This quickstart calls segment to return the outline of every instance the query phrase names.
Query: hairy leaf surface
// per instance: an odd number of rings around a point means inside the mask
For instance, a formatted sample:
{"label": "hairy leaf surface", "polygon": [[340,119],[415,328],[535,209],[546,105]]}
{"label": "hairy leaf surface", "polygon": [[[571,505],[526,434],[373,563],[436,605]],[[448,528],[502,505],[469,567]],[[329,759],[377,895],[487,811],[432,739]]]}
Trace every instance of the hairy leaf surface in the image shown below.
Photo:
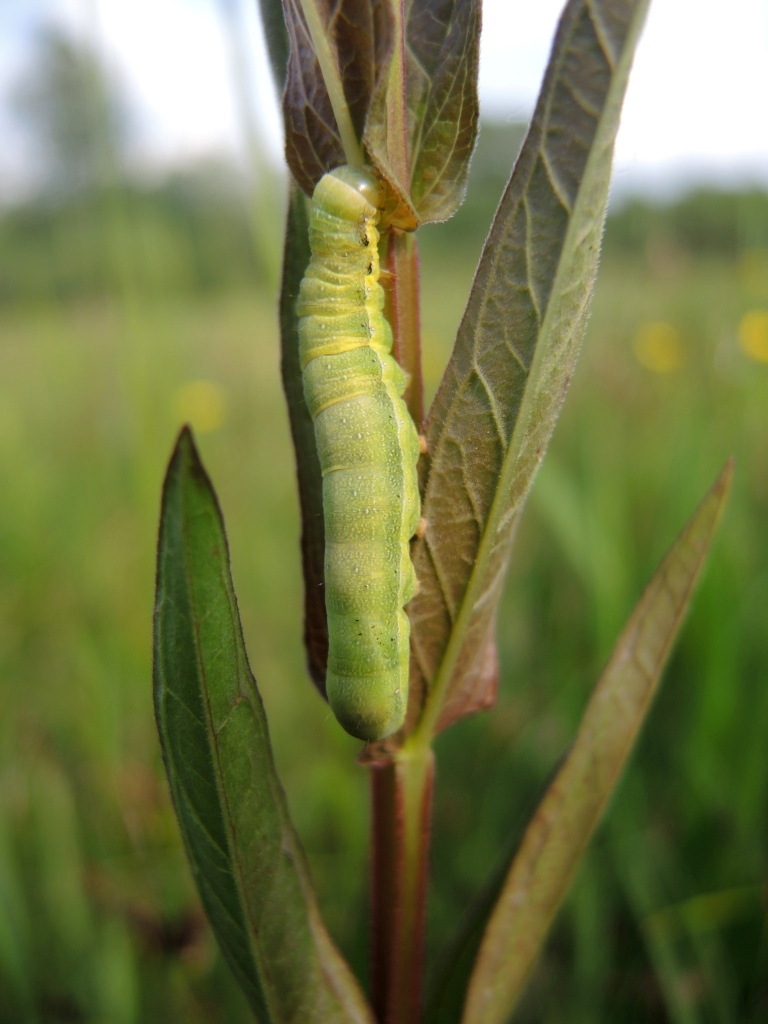
{"label": "hairy leaf surface", "polygon": [[512,1010],[554,916],[567,891],[581,856],[614,790],[654,696],[670,649],[678,632],[711,544],[730,484],[732,467],[729,462],[658,568],[632,614],[591,697],[574,742],[525,833],[487,927],[470,983],[463,1024],[504,1024]]}
{"label": "hairy leaf surface", "polygon": [[175,809],[200,896],[221,947],[259,1022],[268,1024],[372,1024],[363,995],[320,920],[302,850],[290,819],[271,751],[265,714],[247,659],[231,577],[223,523],[213,490],[196,452],[189,429],[184,428],[174,452],[164,485],[158,555],[154,668],[156,718]]}
{"label": "hairy leaf surface", "polygon": [[[313,45],[300,0],[284,0],[285,18],[290,39],[287,81],[283,102],[286,137],[286,158],[294,178],[307,195],[311,196],[316,183],[327,171],[347,162],[326,84]],[[389,0],[309,0],[315,7],[342,84],[344,95],[358,139],[362,138],[366,118],[374,91],[388,68],[392,46],[392,12]]]}
{"label": "hairy leaf surface", "polygon": [[388,184],[390,193],[384,213],[384,220],[403,230],[414,230],[419,223],[410,198],[409,169],[410,165],[408,119],[404,5],[400,3],[392,3],[392,48],[388,67],[372,96],[366,120],[364,139],[367,151],[381,178]]}
{"label": "hairy leaf surface", "polygon": [[328,635],[324,583],[324,554],[325,540],[321,469],[316,444],[314,425],[305,401],[299,355],[298,324],[296,305],[300,285],[310,259],[307,204],[302,193],[293,187],[289,202],[280,302],[281,372],[296,460],[301,519],[301,547],[304,588],[304,639],[310,676],[325,697],[325,678],[328,650]]}
{"label": "hairy leaf surface", "polygon": [[395,7],[393,56],[388,75],[373,96],[366,124],[365,143],[374,163],[399,197],[401,208],[388,218],[407,230],[418,223],[445,220],[455,212],[464,196],[470,159],[476,139],[479,115],[477,81],[480,19],[479,0],[410,0],[403,8]]}
{"label": "hairy leaf surface", "polygon": [[476,141],[479,118],[477,86],[480,27],[480,0],[411,0],[406,10],[407,77],[411,166],[411,200],[422,223],[446,220],[458,209],[466,189],[470,158]]}
{"label": "hairy leaf surface", "polygon": [[278,92],[282,91],[285,82],[289,52],[289,42],[283,10],[282,0],[259,0],[259,6],[266,43],[273,75]]}
{"label": "hairy leaf surface", "polygon": [[435,693],[426,710],[425,728],[443,727],[486,702],[487,652],[512,540],[522,507],[556,421],[576,361],[593,286],[607,198],[613,146],[633,52],[648,0],[570,0],[562,16],[532,124],[486,243],[453,352],[430,413],[427,428],[428,456],[424,506],[428,529],[413,551],[421,589],[409,608],[413,629],[412,693],[416,702],[426,689]]}

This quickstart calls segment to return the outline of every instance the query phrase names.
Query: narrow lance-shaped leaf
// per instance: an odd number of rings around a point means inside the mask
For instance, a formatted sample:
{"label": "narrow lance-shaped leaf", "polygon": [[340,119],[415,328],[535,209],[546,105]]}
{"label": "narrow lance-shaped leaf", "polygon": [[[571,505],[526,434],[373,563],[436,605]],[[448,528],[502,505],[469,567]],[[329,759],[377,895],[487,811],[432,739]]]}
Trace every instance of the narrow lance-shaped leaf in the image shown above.
{"label": "narrow lance-shaped leaf", "polygon": [[296,314],[296,302],[301,281],[310,259],[307,206],[304,196],[294,186],[289,202],[280,303],[281,371],[295,453],[301,516],[301,551],[305,592],[304,607],[304,638],[310,675],[325,696],[325,678],[328,650],[328,636],[324,584],[324,524],[321,469],[316,444],[314,426],[304,398],[301,366],[299,360],[298,322]]}
{"label": "narrow lance-shaped leaf", "polygon": [[[347,162],[328,90],[302,8],[301,0],[283,0],[290,45],[287,80],[283,103],[286,140],[286,158],[295,180],[310,197],[316,183],[328,170]],[[322,27],[328,52],[334,64],[354,130],[361,139],[372,95],[388,66],[392,48],[392,14],[389,0],[303,0],[311,4]]]}
{"label": "narrow lance-shaped leaf", "polygon": [[411,200],[422,223],[446,220],[456,212],[466,189],[470,158],[476,141],[479,119],[477,87],[480,28],[480,0],[410,0],[406,12],[407,75],[411,166]]}
{"label": "narrow lance-shaped leaf", "polygon": [[613,146],[632,56],[647,7],[647,0],[570,0],[562,16],[532,124],[486,243],[452,355],[427,421],[428,465],[425,494],[426,534],[414,547],[414,562],[422,589],[409,607],[413,633],[412,691],[415,704],[432,690],[420,728],[430,732],[487,703],[484,665],[514,533],[523,504],[550,437],[576,362],[593,286],[607,198]]}
{"label": "narrow lance-shaped leaf", "polygon": [[501,1024],[508,1020],[554,916],[567,891],[582,854],[614,790],[658,686],[663,667],[679,629],[712,542],[730,484],[733,466],[729,462],[658,568],[632,614],[591,697],[573,745],[527,829],[485,932],[468,991],[463,1024]]}
{"label": "narrow lance-shaped leaf", "polygon": [[199,893],[222,950],[261,1024],[373,1024],[359,987],[321,923],[302,850],[290,820],[271,751],[265,714],[247,659],[231,577],[223,523],[213,490],[197,455],[189,429],[184,428],[174,452],[164,484],[158,556],[154,660],[155,710],[173,801]]}

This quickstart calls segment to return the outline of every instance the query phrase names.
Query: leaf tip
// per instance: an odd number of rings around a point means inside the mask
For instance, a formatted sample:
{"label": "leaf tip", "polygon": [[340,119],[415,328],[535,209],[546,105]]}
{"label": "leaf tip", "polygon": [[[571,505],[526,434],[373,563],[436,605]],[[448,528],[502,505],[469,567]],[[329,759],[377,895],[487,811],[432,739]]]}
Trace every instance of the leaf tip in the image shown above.
{"label": "leaf tip", "polygon": [[182,427],[177,438],[169,463],[165,483],[166,488],[171,480],[175,478],[177,474],[181,474],[188,479],[202,481],[205,487],[213,493],[213,486],[203,464],[195,439],[193,430],[190,424],[186,423]]}
{"label": "leaf tip", "polygon": [[172,456],[172,460],[178,455],[190,457],[199,462],[199,456],[195,442],[192,428],[189,423],[185,423],[182,427],[178,435]]}
{"label": "leaf tip", "polygon": [[727,496],[731,487],[735,466],[735,458],[732,454],[726,461],[714,485],[713,490],[717,493],[721,494],[723,501]]}
{"label": "leaf tip", "polygon": [[711,521],[710,533],[713,534],[719,523],[732,485],[735,463],[734,456],[730,456],[726,461],[708,493],[703,500],[701,509],[708,505],[712,511],[709,517]]}

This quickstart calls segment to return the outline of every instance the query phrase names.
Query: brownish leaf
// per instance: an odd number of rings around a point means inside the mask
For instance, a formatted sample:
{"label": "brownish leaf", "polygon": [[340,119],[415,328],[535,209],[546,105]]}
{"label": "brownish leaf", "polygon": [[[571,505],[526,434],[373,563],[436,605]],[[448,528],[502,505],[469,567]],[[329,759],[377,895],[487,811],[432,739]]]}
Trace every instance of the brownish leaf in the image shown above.
{"label": "brownish leaf", "polygon": [[304,637],[309,673],[321,693],[325,696],[325,678],[328,648],[328,637],[324,585],[324,527],[321,468],[316,446],[314,426],[304,399],[302,375],[299,359],[298,324],[295,307],[301,281],[310,259],[307,206],[304,196],[294,186],[290,196],[280,300],[281,371],[296,459],[301,518],[301,550],[305,591],[304,608]]}
{"label": "brownish leaf", "polygon": [[407,80],[411,166],[411,200],[422,223],[446,220],[454,213],[462,201],[466,187],[470,159],[476,141],[479,116],[477,88],[480,23],[480,0],[411,0],[406,12]]}
{"label": "brownish leaf", "polygon": [[412,698],[415,710],[430,692],[419,728],[431,734],[484,702],[485,675],[479,666],[489,643],[515,529],[527,494],[550,437],[577,358],[594,281],[610,177],[613,144],[634,49],[648,0],[570,0],[562,16],[532,124],[484,249],[451,359],[428,417],[425,498],[426,533],[413,549],[421,590],[409,607],[413,635]]}
{"label": "brownish leaf", "polygon": [[384,222],[408,232],[416,228],[418,221],[410,199],[410,173],[404,8],[402,3],[392,3],[392,48],[390,61],[386,74],[382,76],[372,97],[366,120],[364,139],[369,156],[389,188],[389,196],[385,207]]}
{"label": "brownish leaf", "polygon": [[[300,0],[284,0],[285,17],[291,44],[285,93],[283,102],[286,137],[286,158],[294,177],[302,189],[310,196],[319,178],[330,169],[347,162],[328,91],[312,41]],[[344,97],[357,138],[361,138],[373,94],[389,65],[392,49],[392,16],[389,0],[305,0],[312,3],[317,11],[343,88]]]}
{"label": "brownish leaf", "polygon": [[444,220],[453,214],[463,198],[471,153],[476,139],[478,119],[477,79],[480,17],[478,0],[409,0],[404,9],[395,5],[393,57],[389,72],[374,94],[366,124],[365,140],[368,153],[398,199],[400,208],[387,212],[387,221],[411,231],[417,223]]}

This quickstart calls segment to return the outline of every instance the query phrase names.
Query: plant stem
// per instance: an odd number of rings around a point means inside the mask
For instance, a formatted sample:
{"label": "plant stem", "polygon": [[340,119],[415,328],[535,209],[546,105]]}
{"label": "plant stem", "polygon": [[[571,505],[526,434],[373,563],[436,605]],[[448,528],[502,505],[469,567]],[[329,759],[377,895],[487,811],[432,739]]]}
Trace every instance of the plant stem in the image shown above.
{"label": "plant stem", "polygon": [[[422,1006],[424,935],[434,772],[434,757],[430,744],[406,743],[389,761],[371,765],[372,823],[371,904],[371,1000],[379,1024],[420,1024]],[[423,408],[419,308],[419,260],[415,235],[392,228],[389,233],[384,263],[390,274],[383,279],[386,298],[385,312],[394,334],[393,355],[410,377],[404,399],[417,428],[421,431]],[[388,152],[390,163],[403,187],[409,183],[405,43],[405,0],[393,2],[395,42],[387,94]]]}
{"label": "plant stem", "polygon": [[430,748],[421,746],[409,748],[407,744],[390,763],[371,766],[372,806],[371,946],[371,998],[379,1024],[418,1024],[421,1016],[425,912],[434,767],[434,757]]}
{"label": "plant stem", "polygon": [[402,368],[409,374],[409,382],[403,397],[412,418],[420,432],[423,421],[423,386],[421,361],[419,291],[419,260],[417,240],[413,232],[405,232],[392,228],[389,233],[384,263],[391,276],[382,281],[386,297],[385,314],[393,329],[394,339],[393,355]]}

